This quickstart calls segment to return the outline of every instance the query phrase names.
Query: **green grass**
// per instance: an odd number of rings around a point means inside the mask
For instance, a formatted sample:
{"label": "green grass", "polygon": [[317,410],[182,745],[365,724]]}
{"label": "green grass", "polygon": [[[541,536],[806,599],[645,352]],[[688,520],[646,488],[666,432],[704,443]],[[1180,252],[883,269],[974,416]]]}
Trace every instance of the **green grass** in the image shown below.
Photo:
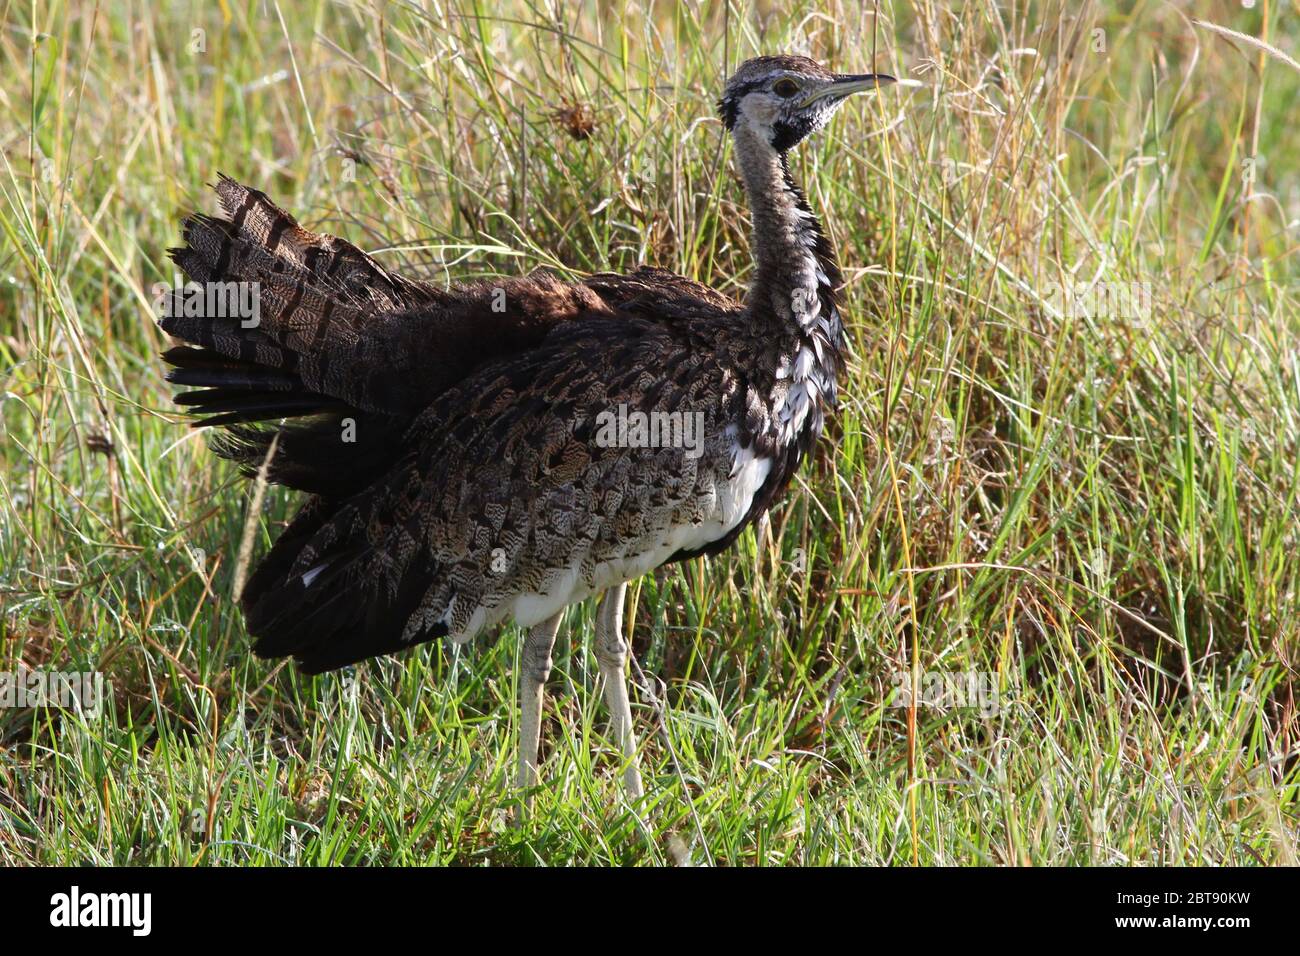
{"label": "green grass", "polygon": [[[0,863],[1294,864],[1299,811],[1300,391],[1298,73],[1280,60],[1192,25],[1167,3],[884,3],[878,27],[859,3],[596,5],[335,2],[155,5],[58,1],[1,6],[0,60],[0,669],[102,670],[114,691],[100,719],[58,710],[0,710]],[[216,204],[204,186],[221,170],[263,187],[311,227],[344,234],[395,268],[440,280],[552,267],[574,273],[657,263],[740,295],[751,269],[742,197],[713,107],[725,67],[756,51],[807,51],[846,71],[867,70],[874,66],[924,82],[849,105],[794,164],[844,261],[851,358],[840,410],[818,456],[772,516],[770,539],[747,532],[729,555],[671,568],[633,588],[634,653],[657,690],[635,695],[649,797],[626,804],[587,645],[592,608],[569,609],[545,715],[543,780],[529,825],[511,830],[516,630],[312,680],[251,657],[232,594],[239,538],[251,518],[263,550],[292,509],[290,496],[273,490],[252,517],[248,489],[182,424],[163,381],[150,287],[169,280],[179,215]],[[933,672],[993,674],[1004,704],[997,712],[897,706],[899,687]],[[1300,51],[1295,8],[1267,1],[1197,5],[1203,18]],[[1144,284],[1146,315],[1084,314],[1059,307],[1051,288],[1091,281]],[[557,110],[582,106],[595,124],[589,139],[571,137]]]}

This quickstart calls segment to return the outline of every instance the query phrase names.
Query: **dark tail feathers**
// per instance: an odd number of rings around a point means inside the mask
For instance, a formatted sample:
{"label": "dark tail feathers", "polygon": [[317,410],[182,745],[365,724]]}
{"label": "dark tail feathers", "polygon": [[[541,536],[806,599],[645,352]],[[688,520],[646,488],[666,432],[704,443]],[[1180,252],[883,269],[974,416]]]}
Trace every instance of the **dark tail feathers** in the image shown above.
{"label": "dark tail feathers", "polygon": [[[184,244],[169,253],[194,286],[172,291],[160,324],[164,331],[190,344],[165,351],[169,382],[191,389],[177,394],[176,401],[198,416],[193,426],[225,426],[229,432],[214,441],[214,449],[250,473],[260,467],[276,433],[280,437],[268,477],[275,482],[323,495],[342,495],[358,490],[381,473],[410,414],[402,409],[377,410],[374,398],[383,394],[385,383],[361,362],[354,345],[364,324],[373,328],[384,314],[434,301],[443,293],[392,274],[354,246],[336,237],[308,232],[264,195],[222,175],[215,187],[229,220],[194,214],[183,223]],[[288,418],[296,421],[278,428],[253,426]],[[250,307],[253,315],[234,314],[230,306]]]}

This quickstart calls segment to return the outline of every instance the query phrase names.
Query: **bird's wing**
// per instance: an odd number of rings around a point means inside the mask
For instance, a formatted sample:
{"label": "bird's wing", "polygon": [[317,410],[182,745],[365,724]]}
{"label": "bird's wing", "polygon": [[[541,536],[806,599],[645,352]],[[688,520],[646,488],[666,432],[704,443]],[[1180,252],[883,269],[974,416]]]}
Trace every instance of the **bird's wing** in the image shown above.
{"label": "bird's wing", "polygon": [[202,389],[182,400],[207,417],[200,424],[233,424],[346,408],[408,418],[423,409],[434,397],[483,363],[536,346],[554,325],[607,310],[603,300],[591,289],[542,274],[444,289],[397,275],[344,239],[306,230],[262,193],[222,175],[215,187],[226,218],[192,215],[182,226],[185,245],[169,251],[189,280],[206,288],[228,286],[239,295],[229,303],[249,313],[231,314],[202,300],[195,305],[190,288],[171,290],[160,327],[191,345],[165,355],[177,367],[170,380]]}
{"label": "bird's wing", "polygon": [[[260,654],[294,655],[309,672],[330,669],[446,634],[460,641],[511,613],[523,624],[542,619],[574,600],[737,532],[767,471],[737,448],[735,422],[745,420],[748,389],[702,350],[661,324],[636,320],[614,323],[598,320],[556,331],[540,349],[484,368],[445,393],[411,429],[409,455],[373,486],[343,502],[315,501],[279,540],[245,591],[245,611]],[[621,409],[680,415],[676,447],[640,447],[635,436],[600,431],[616,422]],[[659,420],[660,439],[671,434],[672,418]]]}
{"label": "bird's wing", "polygon": [[[185,245],[170,252],[190,281],[163,300],[162,329],[187,343],[165,352],[171,382],[189,389],[175,399],[196,415],[195,426],[222,425],[230,430],[216,439],[213,448],[251,473],[264,464],[273,439],[278,450],[270,465],[269,480],[314,493],[343,497],[368,486],[393,466],[405,429],[440,394],[486,364],[536,348],[555,327],[582,316],[588,319],[615,314],[595,290],[542,273],[444,289],[396,275],[343,239],[306,230],[263,193],[222,176],[216,186],[225,218],[194,215],[184,222]],[[258,423],[289,418],[291,422],[274,428],[251,427]],[[208,296],[214,289],[225,291],[215,303]]]}

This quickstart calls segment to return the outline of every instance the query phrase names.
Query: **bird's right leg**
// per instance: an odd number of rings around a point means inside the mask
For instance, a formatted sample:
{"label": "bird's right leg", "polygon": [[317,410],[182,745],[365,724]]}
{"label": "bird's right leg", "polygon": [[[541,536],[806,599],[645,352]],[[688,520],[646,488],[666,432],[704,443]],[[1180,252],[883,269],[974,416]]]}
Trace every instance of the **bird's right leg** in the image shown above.
{"label": "bird's right leg", "polygon": [[[544,686],[549,676],[552,664],[552,651],[563,612],[558,612],[553,617],[530,628],[527,632],[521,654],[519,679],[520,719],[517,786],[524,791],[536,786],[538,779],[538,758]],[[520,825],[531,808],[531,795],[524,793],[514,819]]]}
{"label": "bird's right leg", "polygon": [[625,763],[624,779],[626,792],[632,800],[641,797],[644,793],[639,769],[636,738],[632,726],[632,717],[625,673],[628,651],[628,645],[623,636],[622,625],[627,584],[623,583],[608,589],[602,598],[597,613],[595,651],[604,688],[607,707],[610,713],[611,729]]}

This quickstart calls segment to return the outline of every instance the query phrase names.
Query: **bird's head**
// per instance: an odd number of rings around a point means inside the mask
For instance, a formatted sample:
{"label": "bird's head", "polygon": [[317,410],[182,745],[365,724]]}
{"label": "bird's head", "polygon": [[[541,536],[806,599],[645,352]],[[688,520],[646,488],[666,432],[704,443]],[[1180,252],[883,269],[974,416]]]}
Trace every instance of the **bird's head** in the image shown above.
{"label": "bird's head", "polygon": [[779,152],[784,152],[824,125],[848,95],[895,82],[895,77],[883,74],[834,74],[807,57],[779,55],[753,58],[743,63],[729,79],[718,105],[725,127],[733,133],[744,125]]}

